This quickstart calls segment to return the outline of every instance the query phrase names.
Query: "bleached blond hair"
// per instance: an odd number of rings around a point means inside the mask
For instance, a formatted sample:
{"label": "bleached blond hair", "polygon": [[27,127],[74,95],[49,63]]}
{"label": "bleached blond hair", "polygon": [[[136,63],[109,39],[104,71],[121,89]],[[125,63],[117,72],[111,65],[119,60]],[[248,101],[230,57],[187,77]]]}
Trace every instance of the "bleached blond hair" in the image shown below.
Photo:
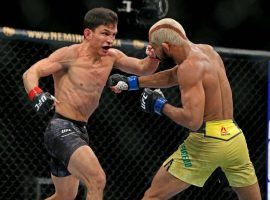
{"label": "bleached blond hair", "polygon": [[164,18],[155,23],[150,29],[149,32],[149,40],[150,44],[155,44],[159,46],[160,45],[164,42],[171,43],[169,44],[179,45],[181,46],[183,42],[183,40],[187,40],[186,34],[184,29],[181,24],[176,21],[176,20],[169,18]]}

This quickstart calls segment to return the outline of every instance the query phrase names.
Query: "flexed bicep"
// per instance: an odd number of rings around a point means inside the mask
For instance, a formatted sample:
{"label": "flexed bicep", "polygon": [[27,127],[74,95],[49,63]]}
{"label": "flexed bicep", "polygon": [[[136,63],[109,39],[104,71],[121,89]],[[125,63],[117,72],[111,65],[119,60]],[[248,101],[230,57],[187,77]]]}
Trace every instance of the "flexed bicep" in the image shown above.
{"label": "flexed bicep", "polygon": [[47,58],[43,59],[36,63],[33,67],[36,65],[39,76],[42,77],[46,76],[51,75],[59,71],[64,67],[64,63],[72,59],[70,58],[72,54],[68,47],[63,47],[65,48],[58,49]]}
{"label": "flexed bicep", "polygon": [[204,109],[205,101],[205,95],[202,81],[203,71],[198,65],[193,65],[189,62],[185,62],[178,66],[177,75],[179,86],[181,93],[181,97],[180,101],[182,102],[182,106],[178,107],[173,106],[168,103],[165,104],[163,108],[163,113],[166,115],[176,123],[192,130],[196,130],[200,127],[203,122]]}
{"label": "flexed bicep", "polygon": [[50,75],[60,70],[62,66],[59,63],[50,61],[49,58],[46,58],[39,61],[29,68],[23,75],[23,79],[26,90],[27,91],[28,91],[38,84],[40,78],[43,77]]}
{"label": "flexed bicep", "polygon": [[65,49],[67,48],[63,48],[59,50],[58,50],[50,55],[48,58],[45,58],[37,62],[28,69],[23,75],[23,80],[24,86],[30,100],[31,100],[33,107],[37,112],[46,113],[53,109],[56,103],[60,103],[54,96],[47,92],[44,92],[39,86],[39,79],[42,77],[48,76],[56,73],[62,69],[64,65],[63,66],[62,61],[66,59],[68,53]]}
{"label": "flexed bicep", "polygon": [[202,123],[203,119],[205,103],[205,94],[202,80],[203,72],[200,67],[196,66],[188,65],[187,63],[187,66],[185,66],[181,69],[178,72],[178,77],[181,94],[181,97],[182,107],[184,111],[187,115],[190,121],[194,126]]}
{"label": "flexed bicep", "polygon": [[204,114],[205,100],[205,95],[202,83],[201,82],[197,82],[197,83],[189,87],[183,86],[181,89],[181,97],[182,107],[185,113],[189,116],[189,120],[191,124],[194,124],[194,126],[199,125],[202,123]]}
{"label": "flexed bicep", "polygon": [[65,49],[63,48],[59,50],[58,50],[53,53],[48,57],[41,60],[32,65],[23,75],[23,80],[25,88],[27,92],[31,90],[33,88],[38,85],[39,79],[42,77],[48,76],[55,73],[63,68],[63,64],[61,64],[61,60],[63,60],[65,55]]}
{"label": "flexed bicep", "polygon": [[49,58],[46,58],[36,63],[33,67],[37,72],[39,77],[43,77],[51,75],[57,72],[62,69],[62,64],[59,62],[54,61]]}

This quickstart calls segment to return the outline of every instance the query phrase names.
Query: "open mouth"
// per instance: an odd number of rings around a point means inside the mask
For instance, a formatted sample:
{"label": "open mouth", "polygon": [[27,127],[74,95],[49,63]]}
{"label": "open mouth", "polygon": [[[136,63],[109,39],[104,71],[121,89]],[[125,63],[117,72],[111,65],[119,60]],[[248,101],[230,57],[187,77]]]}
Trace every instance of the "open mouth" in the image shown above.
{"label": "open mouth", "polygon": [[103,46],[102,49],[107,50],[112,47],[110,46]]}

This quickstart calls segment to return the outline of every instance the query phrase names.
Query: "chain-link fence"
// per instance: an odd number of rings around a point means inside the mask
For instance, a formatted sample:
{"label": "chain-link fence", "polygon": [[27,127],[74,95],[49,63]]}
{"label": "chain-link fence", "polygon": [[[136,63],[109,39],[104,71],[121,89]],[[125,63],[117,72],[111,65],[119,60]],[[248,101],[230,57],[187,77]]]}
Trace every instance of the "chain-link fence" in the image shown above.
{"label": "chain-link fence", "polygon": [[[115,200],[136,200],[141,198],[144,192],[149,186],[153,176],[163,162],[178,146],[187,137],[187,130],[177,125],[166,117],[141,112],[139,108],[139,98],[141,91],[127,92],[117,95],[105,88],[100,101],[100,106],[89,120],[88,126],[90,143],[107,175],[107,182],[104,199]],[[46,116],[36,114],[31,107],[23,87],[22,75],[26,69],[38,60],[50,54],[56,47],[49,44],[25,41],[2,39],[0,43],[0,92],[1,111],[0,126],[0,163],[1,167],[0,184],[0,199],[11,200],[26,200],[43,199],[55,192],[50,180],[49,165],[49,159],[43,143],[43,132],[49,119],[53,113]],[[267,58],[252,56],[237,56],[225,54],[223,56],[233,92],[235,111],[235,119],[244,132],[248,143],[251,158],[255,167],[264,200],[266,195],[266,135],[267,119],[266,115],[267,105],[266,101],[267,81]],[[229,186],[221,170],[217,169],[206,183],[204,188],[191,187],[172,199],[205,200],[227,200],[238,199]],[[177,87],[163,90],[169,101],[175,105],[179,105],[179,91]],[[122,47],[129,56],[144,57],[144,50]],[[51,77],[47,77],[40,80],[41,87],[53,93]],[[81,184],[77,199],[85,199],[85,189]],[[165,68],[169,62],[162,64],[161,69]]]}

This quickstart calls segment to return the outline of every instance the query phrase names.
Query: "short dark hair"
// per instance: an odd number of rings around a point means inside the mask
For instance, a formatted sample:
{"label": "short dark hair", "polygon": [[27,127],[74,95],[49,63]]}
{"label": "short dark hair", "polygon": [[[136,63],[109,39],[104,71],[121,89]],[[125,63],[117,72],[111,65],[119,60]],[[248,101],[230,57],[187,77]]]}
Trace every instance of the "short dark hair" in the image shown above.
{"label": "short dark hair", "polygon": [[113,11],[109,9],[101,7],[97,8],[95,8],[90,10],[85,14],[83,26],[84,30],[86,28],[93,30],[97,27],[101,25],[117,24],[118,22],[118,18],[117,14]]}

